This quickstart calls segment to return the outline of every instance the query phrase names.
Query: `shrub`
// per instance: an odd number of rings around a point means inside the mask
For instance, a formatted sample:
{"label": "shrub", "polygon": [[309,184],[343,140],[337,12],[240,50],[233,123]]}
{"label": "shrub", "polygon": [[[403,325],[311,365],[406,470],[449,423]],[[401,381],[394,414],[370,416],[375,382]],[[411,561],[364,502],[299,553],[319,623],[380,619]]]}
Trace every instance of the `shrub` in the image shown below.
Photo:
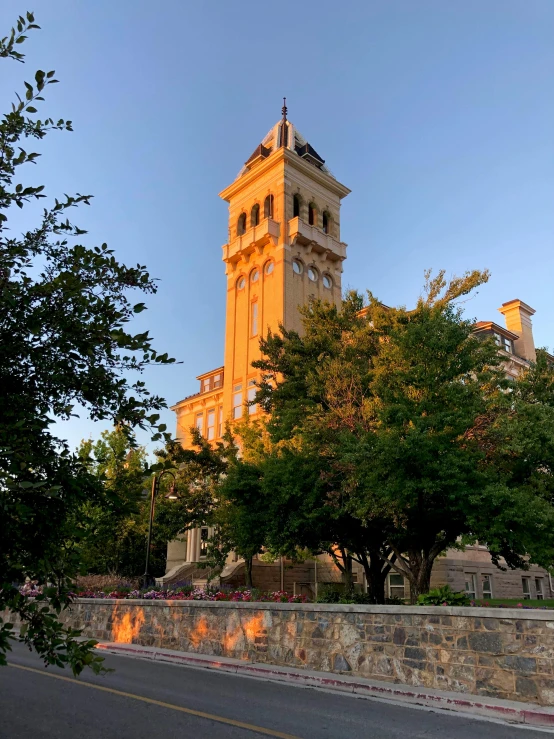
{"label": "shrub", "polygon": [[78,576],[75,580],[75,590],[100,591],[108,593],[114,591],[137,589],[140,585],[140,578],[124,578],[116,574],[110,574],[108,575],[90,575]]}
{"label": "shrub", "polygon": [[427,594],[421,594],[418,598],[418,605],[460,606],[470,606],[470,600],[464,592],[453,592],[449,585],[443,585],[443,586],[430,590]]}
{"label": "shrub", "polygon": [[356,591],[348,593],[342,588],[333,584],[319,589],[317,600],[318,603],[356,604],[370,605],[373,604],[368,594],[366,593]]}

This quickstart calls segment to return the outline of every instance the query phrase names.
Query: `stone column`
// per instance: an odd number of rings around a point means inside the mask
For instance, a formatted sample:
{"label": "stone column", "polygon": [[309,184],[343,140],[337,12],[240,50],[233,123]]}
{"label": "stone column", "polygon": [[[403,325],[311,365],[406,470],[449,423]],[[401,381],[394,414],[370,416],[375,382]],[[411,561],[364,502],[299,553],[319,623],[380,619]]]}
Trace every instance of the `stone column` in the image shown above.
{"label": "stone column", "polygon": [[187,562],[193,562],[197,561],[198,557],[196,549],[198,548],[196,543],[198,536],[198,529],[193,529],[188,532],[187,549],[187,554],[186,556]]}

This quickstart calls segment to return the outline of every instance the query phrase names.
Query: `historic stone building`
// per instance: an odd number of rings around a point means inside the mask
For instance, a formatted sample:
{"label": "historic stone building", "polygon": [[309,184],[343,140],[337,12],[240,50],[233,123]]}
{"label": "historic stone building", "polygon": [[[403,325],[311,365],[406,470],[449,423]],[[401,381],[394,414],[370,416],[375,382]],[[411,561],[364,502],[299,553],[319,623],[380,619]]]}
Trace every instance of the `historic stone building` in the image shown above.
{"label": "historic stone building", "polygon": [[[228,242],[222,247],[227,283],[224,365],[198,375],[199,391],[173,405],[177,420],[177,436],[186,448],[191,444],[190,427],[196,427],[210,441],[221,439],[225,422],[240,419],[244,414],[257,415],[258,407],[246,403],[254,398],[257,374],[250,364],[260,357],[259,342],[261,335],[281,324],[290,329],[302,329],[298,308],[312,296],[339,303],[341,296],[342,263],[346,257],[346,245],[340,237],[340,202],[350,191],[333,176],[322,158],[287,118],[284,106],[282,119],[270,131],[243,166],[237,177],[220,195],[229,205]],[[534,567],[529,573],[502,572],[493,566],[485,547],[473,547],[464,552],[450,552],[438,561],[434,571],[434,582],[450,582],[455,589],[465,589],[477,597],[497,597],[551,596],[551,587],[547,573]],[[500,308],[506,319],[506,328],[491,322],[478,322],[476,332],[493,334],[506,361],[506,371],[514,376],[535,357],[531,318],[534,310],[520,300],[513,300]],[[293,567],[282,564],[255,563],[255,580],[260,586],[314,589],[309,583],[339,578],[326,557],[309,564]],[[210,530],[205,526],[169,544],[166,581],[188,578],[205,579],[206,573],[195,565],[205,557]],[[390,574],[388,586],[390,596],[403,596],[406,592],[402,576]],[[224,580],[241,581],[241,562],[230,562],[222,574]],[[363,584],[361,567],[357,579]]]}

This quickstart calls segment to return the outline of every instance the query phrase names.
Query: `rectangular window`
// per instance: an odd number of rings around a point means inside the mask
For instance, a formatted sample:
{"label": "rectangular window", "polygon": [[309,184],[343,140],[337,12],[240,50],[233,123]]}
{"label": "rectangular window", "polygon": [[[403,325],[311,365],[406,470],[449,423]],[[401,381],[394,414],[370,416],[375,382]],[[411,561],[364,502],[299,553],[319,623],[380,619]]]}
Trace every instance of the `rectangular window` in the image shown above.
{"label": "rectangular window", "polygon": [[[249,402],[254,401],[257,389],[256,386],[256,382],[254,379],[249,381],[248,382],[247,399]],[[258,410],[257,404],[253,404],[248,406],[248,411],[250,415],[256,414]]]}
{"label": "rectangular window", "polygon": [[222,377],[221,373],[217,373],[217,374],[213,376],[213,387],[216,388],[220,388],[222,385]]}
{"label": "rectangular window", "polygon": [[207,411],[207,439],[212,441],[215,437],[215,408]]}
{"label": "rectangular window", "polygon": [[251,336],[256,336],[258,332],[258,303],[259,302],[255,301],[251,303]]}
{"label": "rectangular window", "polygon": [[544,598],[543,586],[543,582],[542,578],[535,578],[536,598],[539,600],[543,600]]}
{"label": "rectangular window", "polygon": [[221,438],[223,434],[223,407],[221,406],[219,407],[218,416],[218,438]]}
{"label": "rectangular window", "polygon": [[196,427],[200,433],[201,434],[203,434],[203,413],[200,413],[196,415]]}
{"label": "rectangular window", "polygon": [[491,599],[493,597],[492,586],[492,579],[490,575],[486,574],[482,576],[482,594],[483,598],[487,599]]}
{"label": "rectangular window", "polygon": [[465,573],[465,590],[466,594],[471,600],[475,600],[476,596],[476,575],[473,573]]}
{"label": "rectangular window", "polygon": [[389,580],[389,598],[397,598],[404,599],[405,595],[405,590],[404,577],[399,574],[395,574],[391,573],[388,578]]}
{"label": "rectangular window", "polygon": [[525,577],[521,579],[523,580],[522,581],[523,599],[526,600],[530,599],[531,596],[530,591],[530,578]]}
{"label": "rectangular window", "polygon": [[233,393],[233,411],[232,416],[234,420],[238,419],[242,417],[242,391]]}
{"label": "rectangular window", "polygon": [[206,392],[210,390],[210,378],[205,378],[207,379],[202,380],[201,392]]}
{"label": "rectangular window", "polygon": [[510,339],[503,337],[503,349],[508,353],[513,353],[513,347],[512,342]]}
{"label": "rectangular window", "polygon": [[502,337],[497,332],[493,332],[493,334],[495,342],[498,346],[502,346]]}
{"label": "rectangular window", "polygon": [[205,558],[208,553],[208,539],[209,533],[207,527],[201,527],[200,548],[200,558]]}

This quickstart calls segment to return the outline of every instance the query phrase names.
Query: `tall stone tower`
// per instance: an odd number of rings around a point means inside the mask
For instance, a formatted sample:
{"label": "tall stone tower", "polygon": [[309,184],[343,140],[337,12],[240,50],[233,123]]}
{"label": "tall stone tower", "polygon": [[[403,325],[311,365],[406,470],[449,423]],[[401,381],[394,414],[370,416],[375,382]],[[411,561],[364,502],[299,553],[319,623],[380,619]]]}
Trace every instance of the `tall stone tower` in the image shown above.
{"label": "tall stone tower", "polygon": [[322,158],[287,118],[285,105],[282,119],[272,128],[244,165],[235,180],[219,194],[229,205],[228,243],[223,246],[223,260],[226,266],[227,288],[224,365],[198,376],[201,391],[172,406],[177,415],[177,435],[185,446],[190,446],[190,427],[195,426],[211,441],[220,437],[226,420],[237,420],[246,413],[255,414],[258,408],[245,405],[255,395],[256,374],[250,363],[260,357],[259,341],[269,328],[276,331],[280,323],[288,328],[302,330],[298,308],[312,296],[339,303],[341,296],[342,263],[346,256],[346,245],[340,240],[340,202],[350,191],[333,177]]}
{"label": "tall stone tower", "polygon": [[[197,376],[200,383],[199,392],[185,398],[172,407],[177,417],[177,436],[185,447],[191,447],[190,427],[196,427],[210,442],[221,438],[226,421],[238,420],[247,414],[255,416],[259,409],[247,403],[254,397],[257,374],[250,364],[260,357],[259,342],[269,328],[277,331],[279,324],[301,331],[302,327],[298,307],[306,303],[311,296],[338,303],[341,297],[342,263],[346,257],[346,245],[340,240],[340,202],[351,191],[335,179],[322,158],[287,118],[287,108],[283,106],[282,119],[275,124],[244,165],[235,180],[219,194],[229,205],[228,241],[223,247],[227,286],[224,365]],[[168,548],[168,571],[185,562],[195,562],[205,556],[208,528],[190,532],[186,540],[171,542]]]}
{"label": "tall stone tower", "polygon": [[341,296],[342,261],[346,258],[346,245],[340,241],[340,200],[350,192],[331,175],[324,161],[287,118],[284,106],[282,120],[274,126],[244,165],[235,181],[219,195],[229,203],[229,242],[223,246],[223,259],[226,265],[227,287],[225,350],[224,416],[231,419],[239,417],[245,397],[252,396],[256,374],[250,364],[260,357],[259,341],[269,328],[276,330],[281,322],[286,328],[301,329],[298,307],[313,296],[339,303]]}

